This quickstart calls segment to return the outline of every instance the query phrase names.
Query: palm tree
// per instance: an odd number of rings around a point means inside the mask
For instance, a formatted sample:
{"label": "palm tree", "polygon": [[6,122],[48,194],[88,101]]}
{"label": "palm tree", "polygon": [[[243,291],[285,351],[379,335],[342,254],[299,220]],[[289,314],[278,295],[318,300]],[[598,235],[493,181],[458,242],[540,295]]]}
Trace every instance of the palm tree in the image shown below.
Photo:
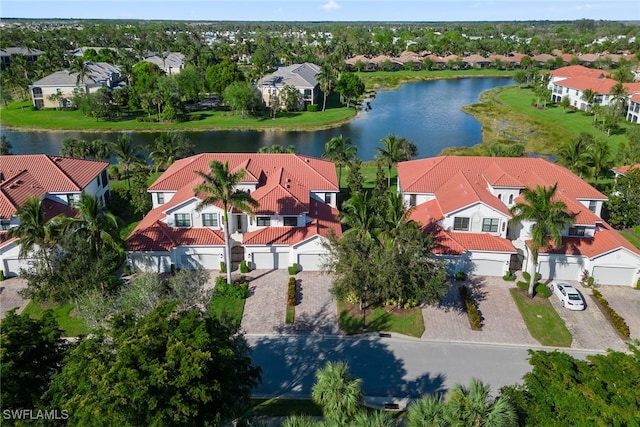
{"label": "palm tree", "polygon": [[236,188],[246,174],[246,170],[242,169],[235,172],[230,172],[228,162],[222,163],[214,159],[210,163],[210,170],[208,174],[201,171],[195,171],[196,174],[203,179],[203,183],[199,184],[194,188],[194,192],[199,193],[204,193],[205,196],[195,208],[199,211],[212,204],[221,203],[223,210],[223,226],[225,245],[225,262],[227,274],[227,283],[231,284],[231,261],[230,256],[231,250],[230,245],[228,219],[228,214],[231,209],[236,209],[247,214],[251,213],[253,208],[259,207],[259,203],[251,197],[249,193]]}
{"label": "palm tree", "polygon": [[387,411],[378,410],[376,411],[361,411],[357,413],[349,425],[351,427],[393,427],[397,425],[396,421],[392,415]]}
{"label": "palm tree", "polygon": [[586,152],[590,146],[594,143],[594,139],[592,135],[586,132],[581,132],[576,138],[563,144],[557,151],[557,156],[560,164],[568,168],[579,175],[581,177],[586,167],[586,163],[588,160]]}
{"label": "palm tree", "polygon": [[76,74],[76,86],[84,88],[86,79],[90,76],[91,72],[89,66],[89,61],[84,61],[81,59],[79,59],[72,64],[73,70]]}
{"label": "palm tree", "polygon": [[599,176],[604,170],[608,170],[611,165],[612,167],[612,159],[609,144],[605,141],[600,139],[588,146],[585,155],[588,160],[589,165],[593,167],[593,174],[595,181],[595,185],[597,186]]}
{"label": "palm tree", "polygon": [[387,248],[391,245],[398,235],[400,229],[406,224],[412,208],[409,209],[404,205],[403,193],[387,192],[387,198],[384,210],[384,216],[382,219],[382,230],[381,235],[386,236]]}
{"label": "palm tree", "polygon": [[358,192],[352,194],[350,198],[343,203],[342,208],[339,215],[342,223],[349,227],[345,234],[354,233],[362,237],[367,237],[372,239],[377,238],[380,234],[379,223],[381,222],[366,192]]}
{"label": "palm tree", "polygon": [[362,380],[358,378],[352,377],[349,373],[348,365],[344,362],[333,362],[329,361],[324,368],[316,370],[316,381],[312,388],[312,400],[318,405],[322,407],[323,414],[328,423],[334,425],[347,425],[348,421],[353,418],[362,406],[363,398],[361,387]]}
{"label": "palm tree", "polygon": [[496,399],[492,399],[489,394],[490,390],[489,386],[482,383],[479,379],[473,378],[468,388],[457,383],[451,391],[449,396],[448,405],[452,419],[452,425],[459,425],[475,427],[508,427],[517,425],[517,415],[514,408],[506,397],[501,396]]}
{"label": "palm tree", "polygon": [[409,141],[405,138],[390,134],[381,140],[383,147],[377,149],[376,159],[383,165],[387,167],[388,171],[388,176],[387,181],[388,187],[390,187],[391,171],[392,167],[401,161],[409,160],[417,156],[417,147],[414,143]]}
{"label": "palm tree", "polygon": [[130,176],[129,172],[132,165],[136,163],[143,163],[144,161],[140,153],[139,147],[133,145],[133,142],[131,138],[123,134],[118,137],[115,143],[112,142],[112,149],[118,161],[123,167],[127,178],[128,188],[130,191]]}
{"label": "palm tree", "polygon": [[326,109],[326,101],[328,96],[331,92],[335,85],[336,81],[336,74],[333,68],[329,64],[324,64],[321,68],[320,73],[316,74],[316,79],[318,82],[323,93],[323,104],[322,111],[324,112]]}
{"label": "palm tree", "polygon": [[352,145],[351,138],[345,138],[341,135],[331,138],[325,145],[325,151],[322,156],[322,157],[332,161],[339,167],[338,178],[338,183],[340,186],[341,178],[341,171],[343,166],[356,157],[357,150],[357,146]]}
{"label": "palm tree", "polygon": [[451,425],[448,408],[446,403],[442,395],[427,395],[412,403],[408,408],[407,415],[408,427],[447,427]]}
{"label": "palm tree", "polygon": [[20,258],[27,258],[34,249],[39,249],[43,254],[45,263],[49,272],[53,272],[50,260],[51,249],[56,245],[59,238],[59,229],[56,221],[46,220],[45,211],[42,201],[38,198],[28,198],[17,210],[15,215],[19,221],[19,226],[10,228],[7,233],[10,238],[16,237],[20,246],[19,255]]}
{"label": "palm tree", "polygon": [[595,93],[592,89],[586,88],[583,92],[581,98],[583,100],[588,104],[588,111],[591,111],[592,104],[594,103],[596,94]]}
{"label": "palm tree", "polygon": [[529,297],[533,297],[536,271],[537,271],[539,249],[548,245],[551,238],[555,246],[560,246],[562,242],[562,231],[568,226],[573,225],[573,219],[567,211],[567,206],[562,200],[556,200],[557,183],[549,188],[538,186],[533,190],[525,189],[522,193],[523,201],[515,204],[510,210],[513,215],[513,222],[518,223],[524,221],[533,222],[530,233],[531,237],[530,249],[532,257],[529,288],[528,293]]}
{"label": "palm tree", "polygon": [[66,218],[63,222],[65,231],[79,235],[86,239],[93,251],[93,254],[98,260],[104,248],[118,249],[120,244],[118,219],[113,214],[105,209],[101,201],[97,196],[82,192],[79,201],[73,204],[74,209],[79,213],[76,217]]}
{"label": "palm tree", "polygon": [[154,143],[147,146],[149,152],[149,156],[155,164],[155,171],[168,168],[171,164],[177,160],[188,156],[193,153],[193,146],[187,137],[183,133],[173,132],[164,132],[154,140]]}

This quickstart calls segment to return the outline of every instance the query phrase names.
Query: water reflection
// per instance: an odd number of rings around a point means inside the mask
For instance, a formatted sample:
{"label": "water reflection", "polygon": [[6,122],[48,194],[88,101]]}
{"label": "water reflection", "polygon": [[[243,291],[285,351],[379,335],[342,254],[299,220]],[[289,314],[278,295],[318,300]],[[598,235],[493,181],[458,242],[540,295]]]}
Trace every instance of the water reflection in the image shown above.
{"label": "water reflection", "polygon": [[[453,80],[440,80],[405,84],[397,90],[378,92],[371,105],[372,109],[361,113],[348,123],[336,128],[314,131],[208,131],[186,132],[198,152],[256,152],[260,148],[278,144],[284,147],[293,145],[298,153],[320,157],[324,151],[324,145],[330,139],[341,134],[358,146],[358,156],[365,161],[374,159],[380,140],[391,133],[412,140],[418,147],[419,157],[435,156],[445,148],[452,146],[471,146],[482,142],[481,126],[474,118],[459,110],[462,106],[478,102],[479,93],[497,86],[514,84],[511,78],[465,78]],[[17,154],[31,154],[35,153],[58,154],[63,138],[116,140],[119,132],[43,132],[2,130],[14,147],[13,152]],[[160,133],[152,132],[127,133],[133,138],[135,144],[144,147],[152,142]]]}

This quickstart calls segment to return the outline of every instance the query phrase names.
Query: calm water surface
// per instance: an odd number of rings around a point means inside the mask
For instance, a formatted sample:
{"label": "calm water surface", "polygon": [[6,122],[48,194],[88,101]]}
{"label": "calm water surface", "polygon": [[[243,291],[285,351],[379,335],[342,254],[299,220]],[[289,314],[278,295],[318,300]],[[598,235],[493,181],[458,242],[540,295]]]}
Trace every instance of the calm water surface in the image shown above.
{"label": "calm water surface", "polygon": [[[371,105],[371,110],[360,112],[356,118],[337,128],[309,132],[293,131],[209,131],[187,132],[188,136],[194,144],[197,152],[255,152],[260,148],[278,144],[285,147],[293,145],[298,153],[319,157],[323,154],[325,142],[340,134],[351,139],[358,148],[358,155],[363,161],[373,160],[381,139],[390,134],[398,135],[414,142],[418,146],[419,158],[437,156],[443,149],[452,146],[471,146],[482,142],[481,125],[472,117],[459,110],[462,106],[478,102],[479,96],[484,91],[499,86],[514,84],[511,78],[465,78],[454,80],[439,80],[405,84],[397,90],[378,92]],[[112,141],[117,138],[118,132],[43,132],[1,130],[12,144],[14,154],[31,154],[36,153],[59,154],[62,140],[68,137],[87,140],[100,139]],[[151,143],[160,134],[153,132],[129,133],[135,144],[143,147]]]}

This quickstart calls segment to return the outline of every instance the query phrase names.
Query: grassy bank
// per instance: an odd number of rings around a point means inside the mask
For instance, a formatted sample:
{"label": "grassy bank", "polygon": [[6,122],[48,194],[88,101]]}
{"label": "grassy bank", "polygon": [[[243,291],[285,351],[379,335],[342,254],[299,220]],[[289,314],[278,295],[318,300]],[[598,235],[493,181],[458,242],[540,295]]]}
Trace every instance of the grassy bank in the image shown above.
{"label": "grassy bank", "polygon": [[371,72],[360,72],[356,73],[364,83],[367,91],[398,89],[402,84],[414,82],[443,79],[451,79],[475,77],[512,77],[515,71],[510,71],[490,69],[470,69],[468,70],[444,70],[430,71],[426,70],[416,71],[405,71],[405,70],[390,72],[381,71]]}
{"label": "grassy bank", "polygon": [[549,103],[545,109],[534,108],[531,104],[535,96],[531,89],[514,86],[507,86],[492,89],[482,94],[480,103],[463,107],[462,110],[472,115],[482,124],[483,134],[483,144],[468,148],[450,148],[444,151],[448,154],[465,154],[483,155],[487,146],[497,143],[523,143],[526,151],[553,155],[559,146],[573,139],[581,132],[587,132],[598,138],[607,140],[614,155],[619,143],[626,140],[624,133],[630,124],[624,121],[620,123],[620,131],[610,136],[594,127],[592,114],[581,111],[565,110],[558,105]]}
{"label": "grassy bank", "polygon": [[245,115],[244,120],[240,114],[223,111],[205,111],[188,114],[189,121],[172,123],[168,122],[154,123],[140,122],[136,120],[137,114],[111,120],[97,119],[84,116],[82,111],[32,110],[27,101],[23,103],[24,111],[21,107],[19,102],[14,102],[0,109],[0,126],[7,128],[31,129],[40,130],[59,130],[106,131],[110,130],[127,131],[166,131],[170,130],[181,131],[216,130],[316,130],[338,126],[352,118],[357,112],[352,108],[332,108],[325,111],[281,113],[273,120],[267,113],[259,116]]}

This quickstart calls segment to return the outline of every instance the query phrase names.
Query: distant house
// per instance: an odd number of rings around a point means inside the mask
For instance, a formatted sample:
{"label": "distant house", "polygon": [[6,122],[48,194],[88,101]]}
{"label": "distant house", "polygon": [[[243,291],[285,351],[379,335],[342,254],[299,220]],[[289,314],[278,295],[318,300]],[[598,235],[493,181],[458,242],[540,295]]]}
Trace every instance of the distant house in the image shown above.
{"label": "distant house", "polygon": [[40,55],[44,54],[44,52],[38,49],[31,48],[25,47],[6,47],[4,48],[0,48],[0,69],[3,70],[10,66],[11,60],[11,55],[18,55],[22,56],[29,62],[35,62]]}
{"label": "distant house", "polygon": [[640,170],[640,164],[637,164],[633,165],[626,165],[612,168],[613,173],[614,171],[615,178],[617,178],[621,176],[625,176],[627,172],[631,169],[636,169]]}
{"label": "distant house", "polygon": [[179,74],[185,66],[185,58],[184,54],[177,52],[168,52],[164,54],[155,54],[147,56],[143,61],[152,63],[156,65],[168,75]]}
{"label": "distant house", "polygon": [[103,62],[93,62],[87,61],[84,65],[86,69],[86,77],[80,78],[77,71],[64,70],[55,72],[29,85],[31,95],[33,104],[36,108],[54,108],[71,106],[73,95],[80,94],[93,93],[102,88],[112,89],[124,84],[120,76],[121,71],[119,66]]}
{"label": "distant house", "polygon": [[320,72],[320,67],[312,63],[303,63],[279,68],[275,72],[260,79],[257,83],[257,88],[261,93],[263,103],[268,106],[272,104],[274,97],[277,97],[285,86],[294,86],[300,93],[300,106],[303,107],[310,104],[317,104],[321,92],[316,77]]}
{"label": "distant house", "polygon": [[36,155],[16,155],[0,156],[0,267],[6,276],[18,275],[20,269],[27,266],[28,260],[19,258],[19,239],[7,237],[7,230],[20,224],[15,214],[28,198],[42,199],[45,210],[45,215],[47,219],[61,213],[68,215],[76,214],[70,206],[79,199],[82,192],[94,195],[106,205],[110,203],[109,181],[107,172],[108,162],[38,154]]}
{"label": "distant house", "polygon": [[597,79],[601,79],[610,77],[609,73],[604,71],[590,68],[580,65],[571,65],[552,70],[549,74],[550,77],[548,87],[549,89],[553,89],[554,84],[562,80],[575,77],[587,77]]}
{"label": "distant house", "polygon": [[398,189],[403,195],[406,204],[412,208],[410,219],[421,224],[424,231],[433,237],[434,245],[433,254],[445,262],[451,275],[459,271],[481,275],[501,276],[508,271],[520,270],[529,271],[532,256],[529,245],[531,223],[513,223],[509,209],[516,204],[523,189],[558,184],[557,198],[564,202],[574,219],[574,225],[563,230],[562,245],[558,247],[551,245],[540,250],[538,267],[543,279],[580,280],[584,270],[602,285],[633,285],[640,277],[640,250],[636,248],[600,217],[603,204],[607,197],[583,181],[567,169],[540,158],[512,158],[443,156],[398,163]]}
{"label": "distant house", "polygon": [[640,123],[640,93],[637,93],[630,96],[629,101],[627,113],[627,120],[633,123]]}
{"label": "distant house", "polygon": [[296,154],[242,154],[204,153],[177,161],[162,174],[148,190],[152,194],[153,208],[126,239],[128,250],[128,261],[134,270],[169,272],[172,264],[175,268],[198,268],[217,270],[226,257],[222,224],[223,209],[220,204],[208,206],[200,211],[196,209],[204,195],[194,193],[193,188],[203,181],[194,171],[209,172],[210,161],[228,162],[231,171],[243,169],[248,173],[236,190],[247,191],[260,204],[250,215],[240,212],[229,212],[229,221],[232,245],[231,256],[234,270],[243,259],[256,269],[285,269],[297,262],[300,269],[310,271],[321,270],[328,252],[323,243],[329,234],[341,235],[336,202],[339,190],[335,166],[332,162]]}

